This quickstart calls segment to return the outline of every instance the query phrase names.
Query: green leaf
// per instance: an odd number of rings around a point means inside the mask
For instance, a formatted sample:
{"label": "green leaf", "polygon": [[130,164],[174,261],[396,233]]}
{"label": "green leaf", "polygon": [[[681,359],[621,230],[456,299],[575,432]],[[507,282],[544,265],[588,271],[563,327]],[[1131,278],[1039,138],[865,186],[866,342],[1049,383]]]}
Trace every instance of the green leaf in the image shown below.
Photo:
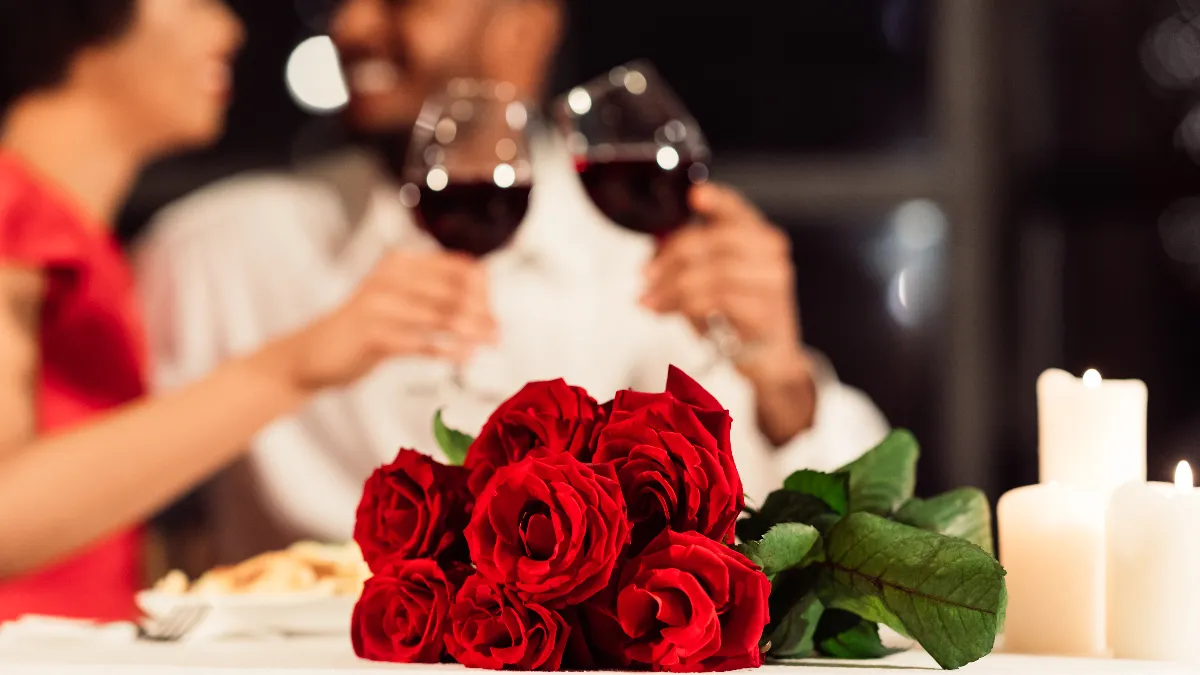
{"label": "green leaf", "polygon": [[[766,533],[760,541],[743,544],[740,548],[742,553],[753,562],[761,567],[765,575],[770,579],[782,572],[798,566],[805,562],[820,538],[820,533],[813,527],[799,523],[784,523],[774,527]],[[822,552],[818,546],[817,551]]]}
{"label": "green leaf", "polygon": [[822,615],[813,638],[817,648],[823,655],[835,658],[860,660],[881,658],[903,650],[886,647],[881,641],[877,624],[863,619],[852,613],[837,609],[828,609]]}
{"label": "green leaf", "polygon": [[1006,622],[1008,599],[1007,592],[1005,592],[1001,599],[1000,608],[998,611],[997,626],[997,633],[1001,635],[1004,631]]}
{"label": "green leaf", "polygon": [[802,523],[812,525],[822,516],[833,512],[825,502],[814,496],[786,490],[777,490],[769,495],[757,513],[739,521],[736,526],[737,537],[744,542],[758,541],[774,526],[784,523]]}
{"label": "green leaf", "polygon": [[824,605],[849,611],[868,621],[883,623],[911,636],[945,669],[955,669],[981,658],[992,651],[1006,597],[1003,567],[992,557],[971,543],[898,523],[866,513],[855,513],[844,518],[824,537],[826,560],[822,565],[825,573],[818,590]]}
{"label": "green leaf", "polygon": [[844,515],[848,512],[849,492],[849,473],[826,473],[808,470],[802,470],[794,473],[785,480],[784,487],[787,491],[810,495],[819,499],[831,508],[833,512],[839,515]]}
{"label": "green leaf", "polygon": [[814,648],[814,635],[824,608],[816,595],[810,593],[794,604],[781,620],[773,624],[773,629],[769,631],[770,653],[770,657],[783,659],[792,658],[806,658],[812,655]]}
{"label": "green leaf", "polygon": [[823,534],[829,531],[843,517],[832,513],[823,514],[812,519],[811,525]]}
{"label": "green leaf", "polygon": [[915,438],[907,430],[895,430],[879,445],[839,471],[850,473],[850,512],[866,512],[887,516],[913,496],[916,478],[916,466],[919,453],[919,447]]}
{"label": "green leaf", "polygon": [[460,466],[464,463],[468,449],[475,439],[471,436],[446,426],[443,420],[442,410],[437,410],[433,420],[433,430],[435,438],[440,447],[447,458],[449,465]]}
{"label": "green leaf", "polygon": [[911,499],[903,505],[895,515],[896,521],[945,535],[960,538],[975,544],[990,554],[994,555],[990,505],[983,492],[972,488],[963,488],[927,500]]}

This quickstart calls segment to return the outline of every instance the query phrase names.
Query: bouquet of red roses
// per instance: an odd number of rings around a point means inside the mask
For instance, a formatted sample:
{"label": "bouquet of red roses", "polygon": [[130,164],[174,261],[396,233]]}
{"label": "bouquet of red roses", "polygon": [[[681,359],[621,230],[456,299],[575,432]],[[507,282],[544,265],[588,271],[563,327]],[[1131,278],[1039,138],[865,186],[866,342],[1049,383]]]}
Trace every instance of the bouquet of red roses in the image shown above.
{"label": "bouquet of red roses", "polygon": [[354,534],[373,573],[353,614],[352,640],[359,657],[391,662],[436,663],[449,658],[468,667],[529,670],[624,668],[669,671],[719,671],[761,666],[760,639],[770,619],[767,601],[772,587],[760,567],[733,548],[735,524],[744,507],[742,486],[730,445],[730,416],[716,399],[678,369],[671,369],[665,393],[620,392],[612,402],[601,406],[582,389],[557,381],[530,384],[495,411],[476,440],[434,422],[438,440],[455,466],[444,465],[409,449],[367,479]]}
{"label": "bouquet of red roses", "polygon": [[354,534],[373,573],[354,612],[351,637],[358,656],[379,661],[433,663],[451,659],[465,666],[495,669],[544,670],[613,668],[687,672],[758,668],[765,658],[878,658],[892,651],[880,641],[879,623],[913,638],[944,668],[959,668],[990,653],[1006,612],[1004,572],[992,553],[990,508],[983,493],[967,488],[929,499],[914,498],[918,446],[910,433],[896,430],[875,448],[837,472],[797,471],[755,509],[747,509],[730,445],[731,416],[707,391],[673,367],[663,394],[623,391],[604,406],[562,380],[529,384],[493,414],[476,440],[448,428],[435,416],[434,432],[452,467],[407,449],[367,479]]}

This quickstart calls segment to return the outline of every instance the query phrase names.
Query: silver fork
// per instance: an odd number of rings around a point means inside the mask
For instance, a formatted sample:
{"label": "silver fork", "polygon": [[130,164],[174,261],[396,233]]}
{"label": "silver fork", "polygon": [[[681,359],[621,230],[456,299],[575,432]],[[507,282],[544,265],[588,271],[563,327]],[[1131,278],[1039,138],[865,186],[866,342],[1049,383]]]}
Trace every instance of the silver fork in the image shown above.
{"label": "silver fork", "polygon": [[174,642],[180,640],[199,625],[209,613],[210,607],[206,604],[190,604],[176,606],[164,616],[142,622],[139,633],[142,639],[161,642]]}

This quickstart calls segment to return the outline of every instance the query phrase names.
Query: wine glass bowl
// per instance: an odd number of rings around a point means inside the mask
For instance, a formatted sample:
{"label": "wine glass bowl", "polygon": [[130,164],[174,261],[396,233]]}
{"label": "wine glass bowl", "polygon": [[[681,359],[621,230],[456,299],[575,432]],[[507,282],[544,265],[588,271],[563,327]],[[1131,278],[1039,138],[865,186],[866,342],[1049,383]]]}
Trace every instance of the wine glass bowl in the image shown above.
{"label": "wine glass bowl", "polygon": [[[530,115],[527,105],[515,97],[516,89],[511,84],[462,79],[453,81],[445,92],[426,101],[413,130],[406,160],[400,174],[400,201],[413,212],[420,227],[446,249],[479,258],[504,248],[513,238],[527,213],[531,194],[532,170],[526,131]],[[463,364],[455,364],[451,372],[451,385],[464,392],[469,389]],[[454,339],[449,335],[437,338]]]}
{"label": "wine glass bowl", "polygon": [[702,131],[676,95],[649,63],[636,62],[615,68],[585,85],[573,89],[554,105],[555,120],[565,136],[584,187],[594,204],[613,222],[632,231],[664,237],[687,223],[692,216],[687,195],[693,185],[707,181],[710,152]]}
{"label": "wine glass bowl", "polygon": [[[710,148],[697,122],[652,65],[640,60],[618,67],[584,85],[573,89],[555,103],[553,114],[575,160],[576,169],[591,201],[609,220],[626,229],[664,239],[693,219],[689,198],[692,187],[709,179]],[[735,359],[744,354],[745,346],[725,314],[714,312],[706,318],[706,335],[721,357]]]}
{"label": "wine glass bowl", "polygon": [[479,258],[504,247],[511,241],[527,212],[532,184],[532,170],[525,130],[529,119],[528,106],[514,98],[511,84],[456,80],[444,94],[430,99],[424,106],[413,132],[408,158],[402,175],[401,202],[415,212],[419,225],[445,248]]}

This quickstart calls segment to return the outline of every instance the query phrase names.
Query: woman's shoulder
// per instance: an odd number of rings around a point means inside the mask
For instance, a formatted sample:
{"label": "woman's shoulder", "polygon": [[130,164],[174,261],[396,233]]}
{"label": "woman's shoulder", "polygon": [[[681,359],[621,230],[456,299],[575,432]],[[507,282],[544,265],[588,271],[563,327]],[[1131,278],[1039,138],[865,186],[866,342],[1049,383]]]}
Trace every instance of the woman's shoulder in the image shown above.
{"label": "woman's shoulder", "polygon": [[79,212],[63,195],[35,175],[16,158],[0,152],[0,264],[24,267],[42,268],[75,262],[85,253],[88,240],[87,233],[88,226]]}

